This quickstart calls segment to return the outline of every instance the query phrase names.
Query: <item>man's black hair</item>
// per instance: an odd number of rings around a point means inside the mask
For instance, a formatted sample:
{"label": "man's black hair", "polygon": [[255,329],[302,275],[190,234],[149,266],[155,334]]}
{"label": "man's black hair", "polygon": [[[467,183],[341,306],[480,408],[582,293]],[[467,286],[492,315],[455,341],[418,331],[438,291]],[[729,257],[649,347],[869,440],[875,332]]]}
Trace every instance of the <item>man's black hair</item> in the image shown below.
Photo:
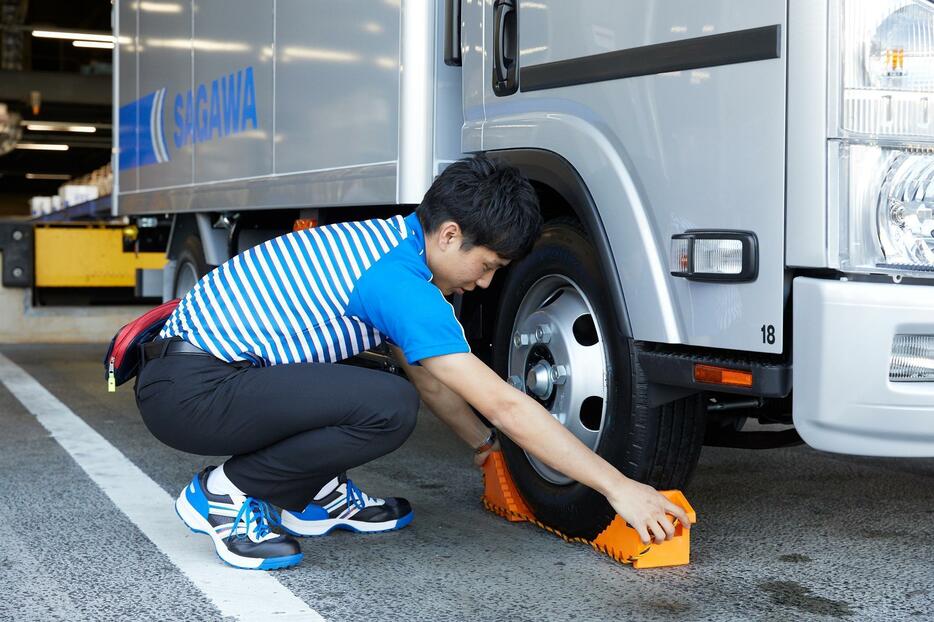
{"label": "man's black hair", "polygon": [[468,251],[474,246],[485,246],[505,259],[514,260],[527,255],[540,234],[542,223],[537,196],[529,181],[514,167],[478,155],[457,161],[447,167],[434,181],[416,210],[417,216],[426,235],[436,231],[443,222],[450,220],[458,224],[464,237],[463,250]]}

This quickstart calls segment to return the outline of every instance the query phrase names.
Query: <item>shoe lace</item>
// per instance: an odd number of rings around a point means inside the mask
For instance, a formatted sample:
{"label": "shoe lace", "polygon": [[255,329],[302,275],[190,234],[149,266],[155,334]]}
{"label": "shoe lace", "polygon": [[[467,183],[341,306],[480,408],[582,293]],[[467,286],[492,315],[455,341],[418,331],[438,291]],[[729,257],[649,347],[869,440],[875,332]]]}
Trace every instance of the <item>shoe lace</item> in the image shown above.
{"label": "shoe lace", "polygon": [[346,481],[346,495],[348,505],[353,504],[359,509],[365,509],[369,503],[377,504],[382,500],[377,498],[371,497],[360,489],[348,478]]}
{"label": "shoe lace", "polygon": [[[228,539],[236,536],[243,537],[249,537],[251,525],[253,525],[253,534],[258,541],[270,533],[272,526],[277,526],[281,524],[281,518],[275,510],[266,502],[248,496],[244,501],[232,524]],[[239,534],[239,524],[243,522],[245,534]]]}

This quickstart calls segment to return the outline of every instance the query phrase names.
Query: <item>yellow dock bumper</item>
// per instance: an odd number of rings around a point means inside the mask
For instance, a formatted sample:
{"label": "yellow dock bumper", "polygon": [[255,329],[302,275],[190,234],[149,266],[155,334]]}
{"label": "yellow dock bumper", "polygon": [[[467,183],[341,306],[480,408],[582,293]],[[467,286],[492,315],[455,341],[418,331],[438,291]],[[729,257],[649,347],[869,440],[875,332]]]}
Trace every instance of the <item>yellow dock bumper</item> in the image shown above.
{"label": "yellow dock bumper", "polygon": [[35,287],[135,287],[137,269],[161,269],[167,262],[164,252],[124,252],[124,229],[123,225],[99,224],[76,224],[51,223],[35,225]]}

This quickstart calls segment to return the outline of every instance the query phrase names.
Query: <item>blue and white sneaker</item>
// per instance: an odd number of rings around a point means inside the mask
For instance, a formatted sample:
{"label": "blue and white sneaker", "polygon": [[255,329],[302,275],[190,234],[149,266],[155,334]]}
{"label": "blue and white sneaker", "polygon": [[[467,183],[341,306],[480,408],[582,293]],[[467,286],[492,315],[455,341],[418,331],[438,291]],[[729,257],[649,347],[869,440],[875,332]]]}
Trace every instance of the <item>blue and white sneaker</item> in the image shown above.
{"label": "blue and white sneaker", "polygon": [[369,496],[358,488],[354,484],[345,474],[341,474],[322,488],[315,500],[300,512],[282,510],[281,526],[286,532],[298,536],[319,536],[324,535],[335,529],[370,533],[390,531],[402,528],[410,523],[414,516],[411,506],[407,500],[400,498],[392,498],[382,499]]}
{"label": "blue and white sneaker", "polygon": [[267,503],[254,498],[237,495],[216,495],[209,492],[206,485],[209,473],[215,467],[208,467],[194,477],[189,485],[180,493],[175,505],[179,517],[194,532],[209,535],[213,540],[217,554],[225,562],[237,568],[267,570],[293,566],[301,562],[303,555],[299,544],[293,537],[272,531],[270,524],[279,522],[275,512]]}

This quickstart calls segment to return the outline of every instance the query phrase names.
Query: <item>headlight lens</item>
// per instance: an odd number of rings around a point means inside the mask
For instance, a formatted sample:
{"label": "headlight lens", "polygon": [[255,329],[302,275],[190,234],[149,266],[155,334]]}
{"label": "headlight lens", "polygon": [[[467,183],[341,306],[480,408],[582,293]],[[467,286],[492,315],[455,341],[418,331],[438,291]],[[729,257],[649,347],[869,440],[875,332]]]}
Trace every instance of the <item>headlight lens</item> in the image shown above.
{"label": "headlight lens", "polygon": [[884,1],[848,0],[844,5],[844,59],[842,128],[846,134],[880,137],[886,136],[934,138],[934,100],[934,5],[928,0],[890,0]]}
{"label": "headlight lens", "polygon": [[900,151],[889,152],[883,167],[885,173],[881,186],[877,215],[883,253],[887,264],[902,265],[912,268],[934,266],[934,218],[931,213],[934,206],[934,159],[929,155],[912,154]]}
{"label": "headlight lens", "polygon": [[849,165],[844,204],[848,206],[845,222],[846,245],[842,253],[842,268],[848,270],[892,273],[919,272],[918,276],[934,276],[934,153],[868,145],[850,145],[845,149]]}

